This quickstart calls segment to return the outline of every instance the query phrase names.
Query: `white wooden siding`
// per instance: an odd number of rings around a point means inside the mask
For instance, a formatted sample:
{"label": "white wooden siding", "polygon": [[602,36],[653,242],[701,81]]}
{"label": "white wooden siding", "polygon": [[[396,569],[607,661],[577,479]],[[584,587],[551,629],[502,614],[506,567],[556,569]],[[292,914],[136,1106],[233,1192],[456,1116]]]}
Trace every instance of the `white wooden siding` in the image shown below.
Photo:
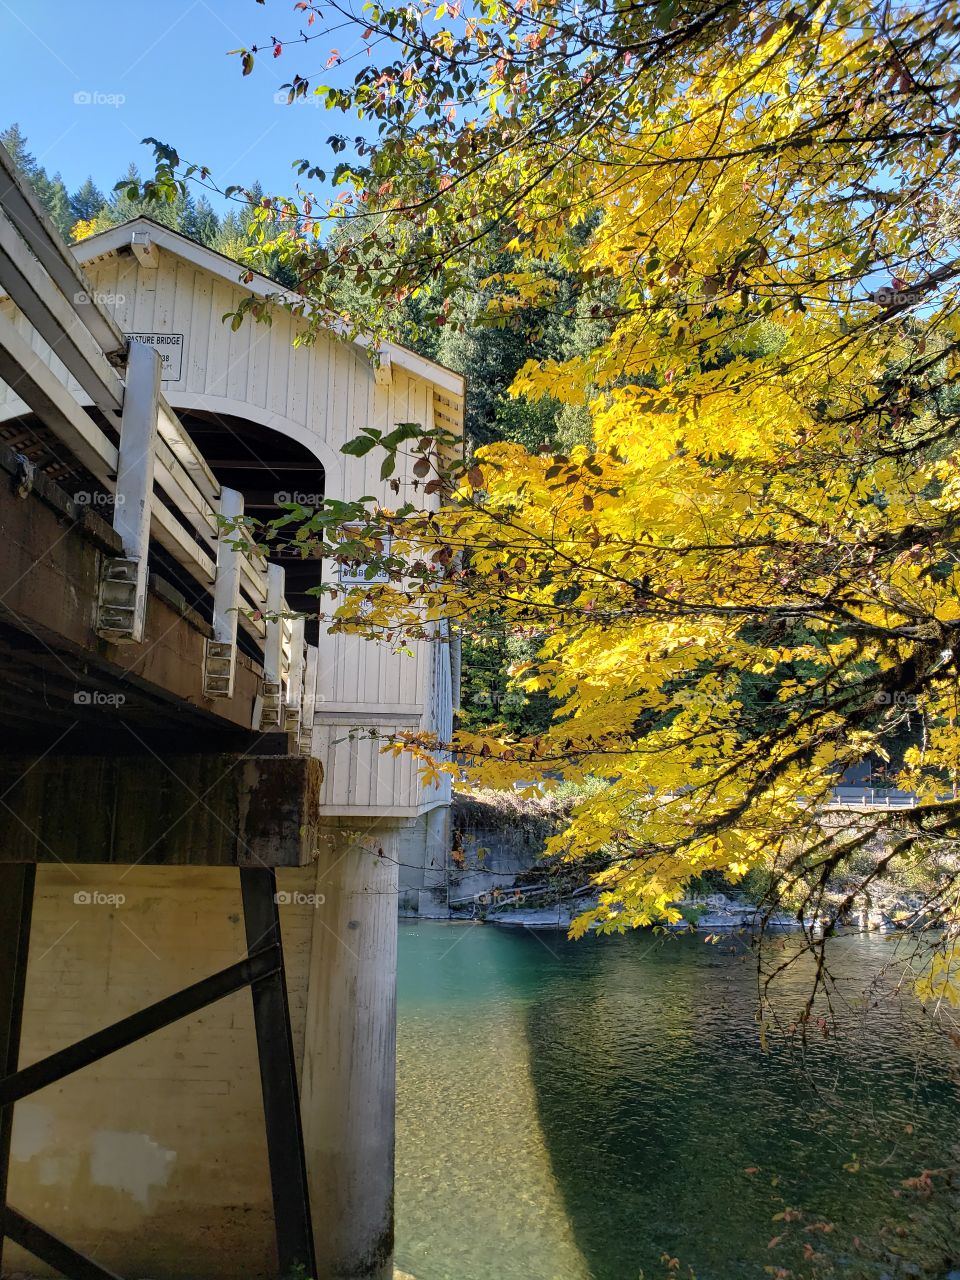
{"label": "white wooden siding", "polygon": [[[429,380],[392,365],[392,385],[378,386],[372,363],[362,349],[333,337],[321,336],[312,345],[294,346],[300,322],[279,311],[270,326],[247,319],[236,333],[222,319],[247,293],[236,280],[240,269],[225,263],[227,279],[160,247],[158,268],[143,267],[129,250],[113,250],[84,263],[91,285],[124,332],[184,334],[180,378],[162,383],[162,391],[174,409],[209,411],[252,421],[298,440],[314,453],[324,466],[327,495],[347,499],[368,493],[395,507],[403,501],[378,477],[383,455],[375,450],[361,460],[340,453],[341,446],[369,425],[385,431],[402,420],[433,426],[435,405],[448,401]],[[421,788],[411,758],[384,756],[377,742],[348,736],[353,723],[384,732],[420,727],[435,731],[438,668],[433,645],[416,644],[413,658],[393,653],[389,647],[348,636],[321,636],[314,750],[325,766],[324,809],[331,814],[412,814],[446,800],[446,788]],[[35,349],[82,402],[90,403],[59,360],[31,334]],[[0,383],[0,419],[25,410],[13,394]]]}

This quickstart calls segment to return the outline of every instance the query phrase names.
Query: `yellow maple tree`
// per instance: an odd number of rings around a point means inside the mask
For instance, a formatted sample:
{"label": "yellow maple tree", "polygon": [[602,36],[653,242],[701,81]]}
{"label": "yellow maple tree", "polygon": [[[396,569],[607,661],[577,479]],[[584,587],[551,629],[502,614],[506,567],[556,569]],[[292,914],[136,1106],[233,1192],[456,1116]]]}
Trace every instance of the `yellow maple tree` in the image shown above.
{"label": "yellow maple tree", "polygon": [[[305,192],[264,203],[284,229],[263,246],[299,274],[320,324],[345,277],[364,301],[367,322],[384,327],[414,295],[435,324],[449,323],[449,292],[480,264],[508,257],[485,281],[489,322],[507,324],[517,309],[562,305],[543,264],[560,264],[570,285],[570,313],[602,331],[571,360],[529,361],[512,391],[529,399],[547,396],[589,411],[591,441],[563,455],[530,453],[514,443],[481,449],[464,475],[452,476],[428,440],[386,442],[445,494],[440,516],[411,504],[369,512],[371,547],[391,538],[390,580],[346,601],[335,624],[378,636],[424,632],[487,609],[540,637],[539,656],[513,677],[523,688],[547,690],[557,707],[551,727],[534,737],[460,734],[452,745],[406,739],[391,749],[419,751],[425,769],[463,767],[495,786],[596,777],[552,850],[574,858],[602,850],[599,905],[576,923],[611,930],[676,918],[675,904],[691,877],[717,870],[731,879],[776,860],[785,880],[820,885],[870,838],[869,825],[825,831],[816,814],[848,764],[881,758],[908,716],[914,726],[902,776],[922,803],[898,816],[884,866],[925,844],[957,840],[960,455],[955,389],[958,356],[958,5],[908,2],[894,9],[857,0],[605,4],[605,0],[492,0],[478,5],[366,6],[364,41],[378,52],[345,88],[294,77],[291,99],[318,92],[328,107],[373,117],[378,138],[333,174],[339,190],[324,212]],[[953,919],[952,881],[936,899],[942,919]],[[173,182],[178,157],[163,151],[160,184]]]}
{"label": "yellow maple tree", "polygon": [[[484,162],[455,166],[446,135],[417,134],[415,154],[451,176],[427,197],[395,167],[380,217],[400,246],[381,289],[470,258],[471,236],[498,227],[512,269],[491,279],[494,314],[544,302],[542,262],[561,260],[577,281],[579,313],[608,320],[601,342],[575,359],[528,363],[512,391],[589,407],[592,442],[559,457],[504,443],[483,448],[439,519],[408,508],[379,514],[405,557],[435,567],[412,593],[407,578],[377,589],[365,629],[412,627],[488,607],[543,637],[538,659],[513,675],[523,688],[547,690],[557,703],[553,726],[533,739],[460,734],[454,746],[488,784],[506,786],[531,777],[604,778],[609,785],[586,795],[551,848],[572,857],[605,851],[601,902],[575,925],[613,929],[673,919],[686,882],[708,870],[733,878],[779,855],[788,875],[834,869],[867,840],[864,831],[826,834],[814,820],[845,767],[885,750],[907,715],[923,726],[922,743],[908,751],[904,781],[920,793],[921,807],[900,816],[899,853],[924,840],[952,839],[957,827],[957,557],[958,471],[955,381],[957,346],[955,6],[904,6],[884,24],[867,4],[766,5],[740,16],[727,5],[659,61],[628,53],[657,34],[618,9],[607,26],[616,54],[594,42],[579,61],[539,65],[521,81],[497,60],[489,67],[487,115],[456,132]],[[578,95],[581,129],[537,129],[543,108],[565,89]],[[549,35],[558,8],[539,4],[528,11]],[[669,32],[695,11],[673,5]],[[363,627],[349,601],[340,622]]]}

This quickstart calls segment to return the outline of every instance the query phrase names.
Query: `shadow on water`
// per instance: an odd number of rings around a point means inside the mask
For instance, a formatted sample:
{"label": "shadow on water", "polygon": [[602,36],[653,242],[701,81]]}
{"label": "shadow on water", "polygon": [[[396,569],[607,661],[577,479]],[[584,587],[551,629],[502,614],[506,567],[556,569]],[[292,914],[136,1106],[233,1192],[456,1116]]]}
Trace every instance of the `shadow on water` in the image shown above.
{"label": "shadow on water", "polygon": [[[639,1280],[661,1280],[663,1253],[681,1260],[677,1275],[705,1280],[763,1280],[783,1266],[795,1280],[943,1277],[960,1262],[960,1223],[949,1195],[916,1196],[901,1188],[901,1180],[953,1165],[960,1110],[955,1049],[938,1036],[912,1000],[884,999],[876,1009],[856,1005],[872,975],[890,957],[891,943],[871,935],[833,942],[840,1018],[836,1036],[811,1037],[806,1055],[773,1033],[765,1055],[758,1040],[756,958],[741,946],[640,934],[570,943],[558,935],[422,924],[401,930],[399,1047],[398,1264],[421,1280]],[[788,1022],[808,995],[810,971],[798,964],[780,982],[778,1004]],[[906,1224],[898,1247],[913,1271],[881,1259],[874,1246],[887,1219]],[[833,1261],[804,1260],[805,1246]],[[832,1230],[808,1232],[818,1221]]]}
{"label": "shadow on water", "polygon": [[[828,1258],[844,1276],[889,1276],[890,1257],[879,1250],[880,1231],[892,1215],[908,1216],[901,1180],[951,1165],[960,1104],[943,1043],[911,1000],[861,1001],[872,976],[890,957],[891,945],[877,936],[833,941],[837,981],[837,1027],[809,1036],[804,1049],[796,1037],[770,1035],[764,1053],[757,1028],[757,958],[739,938],[708,946],[698,937],[656,939],[651,933],[570,944],[550,941],[554,963],[544,962],[542,937],[517,939],[550,974],[525,1011],[529,1059],[541,1131],[578,1246],[595,1280],[627,1280],[666,1273],[660,1257],[676,1258],[701,1280],[742,1280],[769,1275],[771,1265],[802,1264],[812,1248],[821,1256],[816,1274],[830,1274]],[[908,1266],[902,1274],[943,1276],[960,1254],[960,1223],[948,1198],[920,1216],[897,1246]],[[810,990],[811,964],[804,957],[781,978],[774,998],[786,1025],[799,1013]]]}

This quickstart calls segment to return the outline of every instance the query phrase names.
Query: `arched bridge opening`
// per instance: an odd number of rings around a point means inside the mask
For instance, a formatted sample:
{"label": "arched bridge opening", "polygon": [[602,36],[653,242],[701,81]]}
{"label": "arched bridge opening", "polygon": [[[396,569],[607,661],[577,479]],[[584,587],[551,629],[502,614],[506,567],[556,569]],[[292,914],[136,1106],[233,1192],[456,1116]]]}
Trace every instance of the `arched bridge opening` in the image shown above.
{"label": "arched bridge opening", "polygon": [[[237,416],[209,412],[180,410],[178,416],[220,483],[243,494],[245,513],[264,527],[284,513],[284,502],[297,502],[306,507],[317,507],[323,500],[326,476],[322,463],[304,444],[277,430]],[[288,552],[282,539],[273,547],[265,549],[268,561],[282,565],[285,571],[285,596],[290,609],[306,614],[305,632],[309,644],[317,644],[319,627],[315,615],[320,604],[317,597],[308,593],[322,580],[320,559],[304,559],[299,552]]]}

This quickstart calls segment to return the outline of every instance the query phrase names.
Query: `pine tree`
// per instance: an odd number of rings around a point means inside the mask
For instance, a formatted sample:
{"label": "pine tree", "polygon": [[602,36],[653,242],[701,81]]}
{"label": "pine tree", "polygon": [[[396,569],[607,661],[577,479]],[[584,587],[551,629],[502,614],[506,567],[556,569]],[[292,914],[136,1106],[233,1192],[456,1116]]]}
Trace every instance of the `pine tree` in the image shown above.
{"label": "pine tree", "polygon": [[131,190],[137,187],[140,182],[140,173],[135,163],[131,163],[96,220],[97,229],[101,230],[144,216],[174,229],[181,229],[184,220],[192,208],[192,198],[181,195],[171,204],[148,202],[137,196],[131,195]]}
{"label": "pine tree", "polygon": [[88,176],[84,183],[70,198],[70,205],[72,214],[75,221],[91,221],[97,217],[107,203],[107,199],[103,192],[95,185],[92,176]]}
{"label": "pine tree", "polygon": [[0,133],[0,140],[18,167],[27,177],[32,179],[38,168],[36,158],[27,150],[27,140],[18,123],[14,122],[6,129]]}
{"label": "pine tree", "polygon": [[49,179],[41,167],[33,181],[34,189],[47,210],[56,229],[67,240],[75,220],[72,215],[68,192],[59,172]]}
{"label": "pine tree", "polygon": [[220,231],[221,224],[218,216],[206,196],[202,196],[189,208],[183,219],[180,230],[199,242],[211,247],[215,247]]}
{"label": "pine tree", "polygon": [[32,187],[49,214],[57,229],[66,238],[74,220],[71,213],[68,193],[59,173],[51,179],[27,147],[27,139],[16,122],[0,133],[0,140]]}

